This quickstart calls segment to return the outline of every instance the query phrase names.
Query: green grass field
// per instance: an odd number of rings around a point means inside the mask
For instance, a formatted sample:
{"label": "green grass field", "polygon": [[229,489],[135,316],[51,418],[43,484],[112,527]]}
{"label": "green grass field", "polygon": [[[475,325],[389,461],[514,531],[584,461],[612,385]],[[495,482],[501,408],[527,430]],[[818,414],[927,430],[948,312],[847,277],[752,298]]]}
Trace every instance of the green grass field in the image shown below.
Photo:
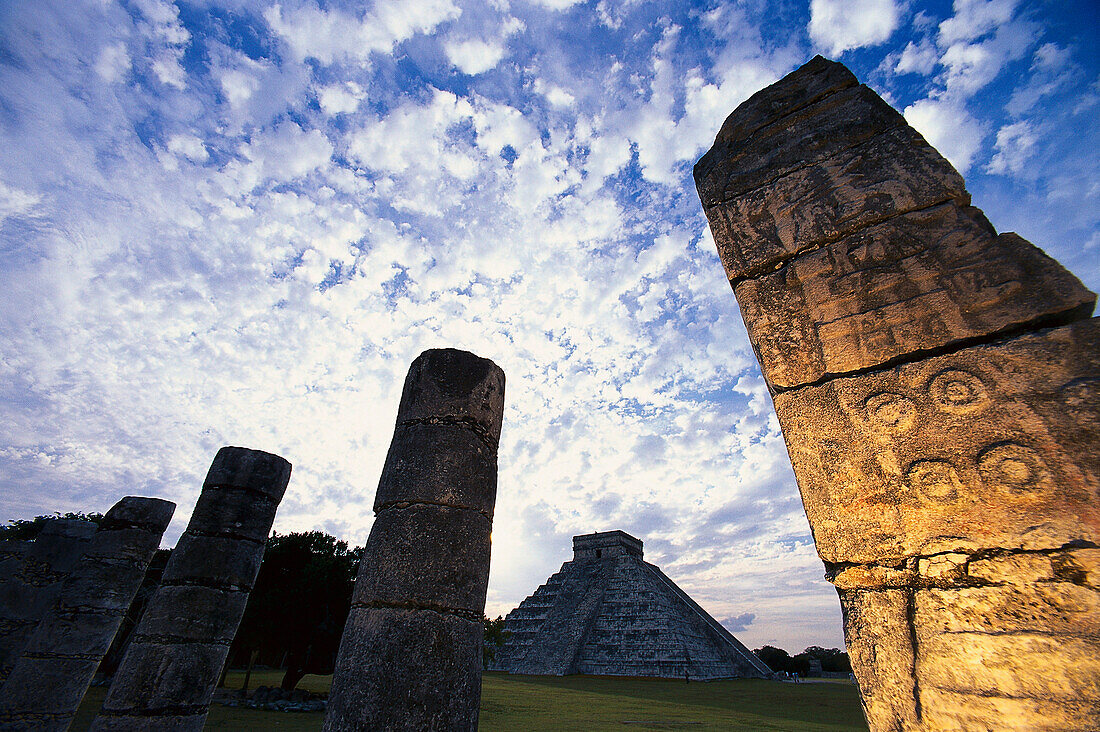
{"label": "green grass field", "polygon": [[[684,683],[676,680],[579,676],[557,677],[517,676],[491,672],[484,675],[479,729],[483,732],[522,732],[629,730],[724,730],[829,731],[866,730],[855,686],[847,682],[795,684],[753,680]],[[282,713],[212,705],[205,729],[222,731],[267,730],[315,731],[321,729],[322,713]],[[89,690],[72,730],[85,732],[106,693],[101,687]],[[253,672],[249,687],[278,685],[282,672]],[[331,676],[307,676],[298,688],[327,693]],[[244,672],[232,672],[226,681],[229,688],[240,688]]]}

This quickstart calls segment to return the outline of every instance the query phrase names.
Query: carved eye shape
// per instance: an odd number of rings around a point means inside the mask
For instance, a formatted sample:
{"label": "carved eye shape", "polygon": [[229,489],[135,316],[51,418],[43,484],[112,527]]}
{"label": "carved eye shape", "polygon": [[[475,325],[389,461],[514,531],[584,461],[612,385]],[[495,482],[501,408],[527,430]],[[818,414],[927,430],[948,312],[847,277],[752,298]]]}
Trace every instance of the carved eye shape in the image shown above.
{"label": "carved eye shape", "polygon": [[1038,452],[1029,447],[1014,443],[1003,443],[987,449],[979,455],[978,464],[979,472],[984,482],[991,487],[1003,487],[1016,491],[1029,491],[1049,488],[1052,482],[1051,474]]}
{"label": "carved eye shape", "polygon": [[918,418],[917,408],[913,401],[907,397],[891,393],[880,393],[868,397],[864,403],[869,419],[891,432],[902,432],[910,430],[916,425]]}
{"label": "carved eye shape", "polygon": [[953,500],[957,497],[961,482],[955,469],[949,462],[938,460],[926,460],[915,462],[907,472],[907,477],[912,491],[921,498],[943,501]]}
{"label": "carved eye shape", "polygon": [[955,414],[968,414],[985,408],[989,400],[987,390],[981,379],[969,372],[958,369],[947,369],[937,374],[930,383],[929,392],[931,399],[940,410]]}

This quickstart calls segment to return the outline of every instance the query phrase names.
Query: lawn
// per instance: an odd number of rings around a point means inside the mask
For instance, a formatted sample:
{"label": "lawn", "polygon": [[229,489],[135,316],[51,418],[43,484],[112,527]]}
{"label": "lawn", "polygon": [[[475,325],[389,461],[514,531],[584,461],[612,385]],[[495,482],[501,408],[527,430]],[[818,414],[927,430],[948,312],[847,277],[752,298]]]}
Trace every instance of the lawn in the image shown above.
{"label": "lawn", "polygon": [[[598,732],[602,730],[752,730],[829,731],[866,730],[855,686],[846,682],[797,684],[755,680],[737,680],[702,683],[657,679],[578,676],[558,677],[516,676],[491,672],[484,675],[479,728],[481,732],[542,732],[572,730]],[[322,713],[281,713],[213,705],[205,729],[223,731],[279,729],[304,732],[321,729]],[[80,732],[86,730],[105,693],[103,688],[91,688],[71,729]],[[326,693],[331,677],[308,675],[298,687]],[[249,686],[278,685],[282,672],[254,672]],[[230,673],[226,686],[239,688],[244,673]]]}

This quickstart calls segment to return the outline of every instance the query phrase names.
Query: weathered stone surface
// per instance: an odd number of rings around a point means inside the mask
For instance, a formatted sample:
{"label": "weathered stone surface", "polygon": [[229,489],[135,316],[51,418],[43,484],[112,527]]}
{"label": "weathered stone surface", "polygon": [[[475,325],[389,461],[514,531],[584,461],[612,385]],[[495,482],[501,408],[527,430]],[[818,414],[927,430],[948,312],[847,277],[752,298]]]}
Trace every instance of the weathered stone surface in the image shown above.
{"label": "weathered stone surface", "polygon": [[488,578],[486,570],[489,564],[491,522],[481,512],[432,504],[412,504],[405,508],[385,510],[378,514],[360,562],[362,568],[355,582],[354,602],[429,608],[441,611],[461,611],[476,619],[484,608]]}
{"label": "weathered stone surface", "polygon": [[398,424],[420,421],[430,424],[453,423],[466,424],[489,439],[492,444],[499,440],[503,416],[504,394],[504,373],[495,363],[470,353],[454,349],[431,349],[422,353],[411,365],[403,389],[398,417]]}
{"label": "weathered stone surface", "polygon": [[291,473],[291,465],[278,455],[226,446],[216,456],[180,545],[183,551],[173,552],[160,583],[139,623],[92,729],[160,729],[201,730],[217,679],[244,610],[263,552],[264,544]]}
{"label": "weathered stone surface", "polygon": [[250,591],[262,561],[263,553],[256,550],[255,543],[230,537],[183,534],[172,551],[173,557],[180,557],[173,565],[173,574],[168,581],[187,585],[194,582],[209,582],[213,576],[226,588]]}
{"label": "weathered stone surface", "polygon": [[393,439],[376,496],[376,519],[360,562],[351,611],[341,641],[324,726],[327,731],[372,729],[475,730],[479,703],[483,613],[488,576],[492,519],[496,490],[496,454],[503,416],[505,374],[492,362],[461,350],[438,349],[423,352],[413,363],[406,378]]}
{"label": "weathered stone surface", "polygon": [[969,202],[961,178],[919,135],[823,61],[815,60],[738,108],[694,173],[703,206],[771,391],[820,555],[841,596],[848,647],[871,730],[1075,730],[1100,728],[1100,451],[1100,319],[1087,320],[1096,298],[1061,267],[1015,234],[997,234]]}
{"label": "weathered stone surface", "polygon": [[181,652],[181,644],[161,644],[134,641],[128,650],[120,672],[128,666],[142,669],[142,674],[129,676],[125,685],[113,680],[107,700],[92,725],[91,730],[156,730],[165,729],[202,731],[214,687],[209,678],[217,679],[225,659],[228,646],[211,643],[187,643],[185,652]]}
{"label": "weathered stone surface", "polygon": [[1100,542],[1100,455],[1094,448],[1100,441],[1100,410],[1094,397],[1079,400],[1075,409],[1066,409],[1067,394],[1083,395],[1100,373],[1100,318],[1081,322],[880,371],[776,395],[774,400],[820,556],[827,562],[869,562],[952,551],[970,554],[986,549],[1055,549],[1074,541]]}
{"label": "weathered stone surface", "polygon": [[16,661],[22,653],[42,616],[52,604],[64,580],[79,561],[96,530],[96,525],[90,521],[59,519],[47,523],[26,552],[15,574],[5,582],[0,582],[0,685],[4,682]]}
{"label": "weathered stone surface", "polygon": [[853,670],[859,682],[862,705],[871,730],[899,730],[918,729],[921,710],[916,681],[913,676],[915,661],[910,627],[907,619],[911,608],[911,601],[907,592],[902,590],[864,591],[839,590],[844,619],[846,644]]}
{"label": "weathered stone surface", "polygon": [[883,365],[908,354],[928,352],[1031,325],[1043,325],[1091,314],[1096,297],[1055,261],[1017,235],[997,235],[979,210],[949,203],[889,219],[799,257],[776,272],[739,283],[734,289],[766,380],[776,390],[818,382],[822,377],[841,375]]}
{"label": "weathered stone surface", "polygon": [[765,185],[705,209],[723,266],[731,283],[767,272],[797,254],[899,215],[953,201],[963,206],[970,203],[962,179],[949,164],[914,131],[908,128],[894,128],[809,167],[798,169]]}
{"label": "weathered stone surface", "polygon": [[[726,145],[746,140],[762,127],[773,123],[775,119],[790,114],[831,94],[860,85],[855,76],[841,64],[816,55],[811,61],[769,86],[755,93],[726,118],[716,138],[715,145]],[[713,156],[710,160],[706,154],[700,162],[714,160],[721,163],[722,156]]]}
{"label": "weathered stone surface", "polygon": [[227,446],[220,449],[212,463],[204,482],[204,487],[230,487],[241,488],[259,492],[277,503],[281,500],[289,482],[292,466],[288,461],[276,455],[257,450],[231,446]]}
{"label": "weathered stone surface", "polygon": [[962,634],[1044,633],[1051,635],[1091,637],[1100,641],[1100,592],[1069,582],[1050,582],[1009,585],[918,589],[915,596],[918,635],[924,638]]}
{"label": "weathered stone surface", "polygon": [[797,110],[756,131],[753,135],[712,149],[696,165],[695,173],[698,189],[705,206],[718,204],[770,183],[777,178],[837,154],[888,130],[906,126],[904,118],[867,87],[858,86],[836,92],[810,105]]}
{"label": "weathered stone surface", "polygon": [[923,690],[923,727],[930,730],[964,730],[968,732],[1063,732],[1067,730],[1088,730],[1097,728],[1098,716],[1095,708],[1088,700],[1047,700],[1036,698],[1014,698],[957,693],[930,687]]}
{"label": "weathered stone surface", "polygon": [[375,730],[475,731],[477,727],[480,697],[482,626],[480,622],[447,614],[423,610],[355,607],[349,615],[340,651],[341,658],[353,657],[367,661],[355,668],[354,673],[336,673],[326,712],[324,729],[328,732]]}
{"label": "weathered stone surface", "polygon": [[418,423],[397,427],[385,462],[374,505],[376,513],[395,503],[416,502],[431,503],[479,511],[491,520],[495,503],[497,471],[496,450],[488,445],[478,434],[461,425],[435,425]]}
{"label": "weathered stone surface", "polygon": [[188,642],[219,643],[227,646],[231,643],[248,600],[248,592],[239,590],[229,590],[198,585],[162,585],[157,594],[156,603],[152,603],[143,616],[134,638],[134,643],[143,641],[183,643]]}
{"label": "weathered stone surface", "polygon": [[106,513],[81,560],[61,586],[56,601],[44,616],[0,692],[0,727],[33,730],[67,730],[102,657],[108,649],[130,602],[136,593],[175,508],[174,503],[152,498],[126,497]]}
{"label": "weathered stone surface", "polygon": [[705,679],[767,676],[772,671],[656,567],[643,561],[642,542],[621,530],[574,536],[574,557],[507,616],[506,631],[511,635],[495,657],[490,668],[521,674],[563,675],[575,673]]}

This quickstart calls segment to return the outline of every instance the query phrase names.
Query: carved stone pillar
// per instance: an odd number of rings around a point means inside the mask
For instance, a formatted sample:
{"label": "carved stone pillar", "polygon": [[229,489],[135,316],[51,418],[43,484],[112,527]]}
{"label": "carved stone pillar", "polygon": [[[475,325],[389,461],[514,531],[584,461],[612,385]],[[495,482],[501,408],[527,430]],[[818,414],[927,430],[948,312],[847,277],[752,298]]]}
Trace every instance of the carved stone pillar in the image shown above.
{"label": "carved stone pillar", "polygon": [[64,732],[68,727],[141,582],[174,511],[175,504],[155,498],[126,497],[113,506],[104,517],[78,564],[62,583],[54,603],[41,620],[0,692],[0,729],[10,729]]}
{"label": "carved stone pillar", "polygon": [[427,350],[413,362],[405,382],[395,431],[375,499],[376,518],[361,560],[351,608],[340,646],[324,727],[327,732],[362,730],[477,730],[483,638],[482,623],[490,560],[490,536],[496,492],[497,454],[504,404],[504,373],[493,362],[456,349]]}
{"label": "carved stone pillar", "polygon": [[187,528],[174,549],[160,584],[138,625],[92,730],[202,730],[213,692],[257,574],[277,508],[290,479],[291,464],[277,455],[236,447],[223,447],[214,459]]}
{"label": "carved stone pillar", "polygon": [[42,616],[55,599],[63,581],[77,564],[96,530],[96,523],[84,520],[57,519],[46,523],[37,537],[24,549],[12,547],[7,554],[5,563],[9,568],[16,567],[15,572],[0,580],[0,684],[4,683],[14,664],[22,653]]}
{"label": "carved stone pillar", "polygon": [[1085,729],[1100,719],[1100,324],[1090,317],[1096,297],[1058,263],[1015,234],[998,234],[971,202],[960,176],[904,119],[842,66],[818,57],[736,108],[694,171],[699,194],[776,408],[819,553],[840,596],[848,645],[871,730],[1010,729]]}

